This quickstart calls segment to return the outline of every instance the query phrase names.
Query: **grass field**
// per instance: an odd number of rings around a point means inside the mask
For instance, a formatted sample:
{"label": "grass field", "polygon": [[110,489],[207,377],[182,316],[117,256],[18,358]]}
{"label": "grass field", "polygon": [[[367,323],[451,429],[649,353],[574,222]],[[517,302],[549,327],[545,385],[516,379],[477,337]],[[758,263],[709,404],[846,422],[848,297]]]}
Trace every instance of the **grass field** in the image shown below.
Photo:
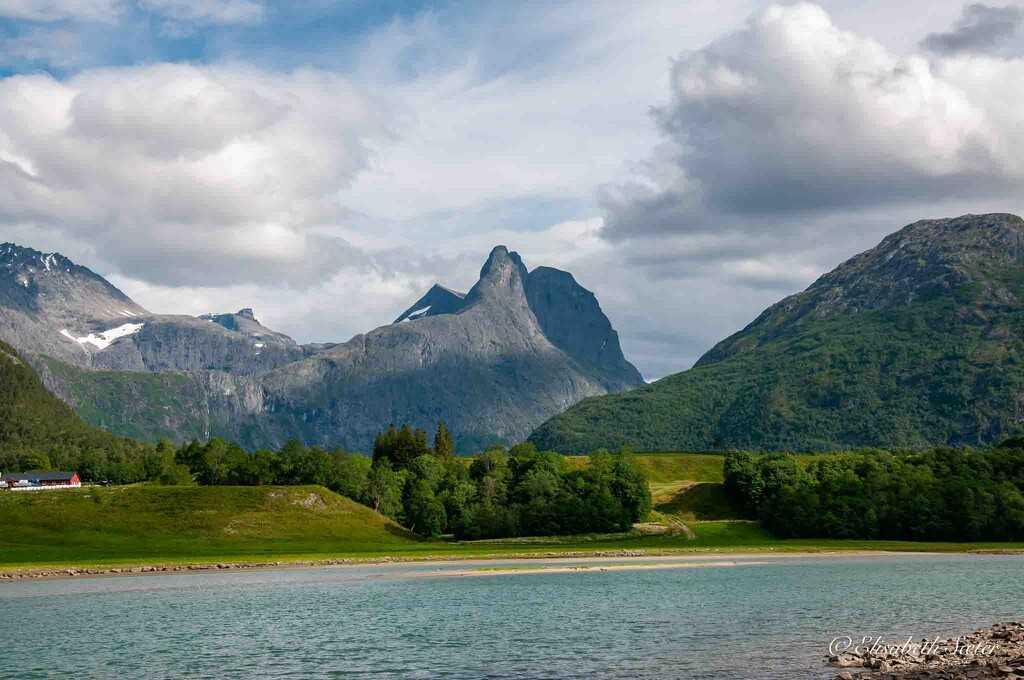
{"label": "grass field", "polygon": [[[1024,550],[1023,544],[970,544],[805,540],[775,541],[754,522],[728,521],[740,515],[722,488],[721,456],[706,454],[662,454],[636,456],[649,473],[656,508],[652,518],[671,528],[660,534],[638,533],[531,538],[469,542],[424,541],[370,509],[320,487],[167,487],[148,485],[39,492],[0,492],[0,566],[11,568],[66,566],[84,567],[224,562],[256,562],[354,558],[478,557],[565,552],[717,550],[744,551],[884,550],[917,551]],[[692,540],[676,528],[684,522],[694,533]],[[584,465],[585,458],[575,457],[569,464]]]}
{"label": "grass field", "polygon": [[319,487],[168,487],[140,485],[114,488],[88,487],[78,490],[0,493],[0,562],[8,564],[27,563],[100,562],[114,559],[127,561],[161,558],[236,558],[256,556],[271,560],[276,555],[330,552],[337,553],[381,552],[393,549],[414,549],[422,544],[417,537],[368,508]]}

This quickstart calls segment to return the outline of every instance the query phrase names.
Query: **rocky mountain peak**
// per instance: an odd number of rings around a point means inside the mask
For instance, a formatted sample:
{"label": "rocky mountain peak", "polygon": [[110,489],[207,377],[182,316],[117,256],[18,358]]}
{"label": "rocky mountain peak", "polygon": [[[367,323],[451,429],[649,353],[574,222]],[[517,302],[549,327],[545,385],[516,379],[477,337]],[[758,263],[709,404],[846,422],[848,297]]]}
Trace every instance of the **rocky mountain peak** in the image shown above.
{"label": "rocky mountain peak", "polygon": [[[277,446],[296,435],[311,443],[367,450],[376,432],[397,421],[431,429],[443,419],[466,447],[498,440],[517,441],[545,419],[584,398],[641,385],[640,375],[621,355],[617,337],[592,293],[582,288],[569,273],[542,267],[531,275],[519,255],[500,245],[490,252],[479,280],[467,294],[436,284],[395,321],[339,344],[298,346],[292,339],[260,324],[251,308],[200,316],[149,314],[100,277],[72,265],[57,276],[56,258],[7,246],[2,257],[27,263],[17,276],[30,276],[28,288],[16,283],[0,266],[0,338],[26,351],[35,365],[44,366],[48,386],[68,401],[102,416],[104,425],[120,423],[181,439],[220,433],[251,447]],[[79,369],[118,370],[118,384],[99,387],[101,373]],[[104,401],[113,389],[112,402],[132,405],[131,422]],[[152,376],[173,371],[173,380]]]}
{"label": "rocky mountain peak", "polygon": [[528,271],[518,253],[514,251],[510,252],[503,244],[493,248],[487,260],[481,270],[480,279],[469,292],[466,297],[467,305],[482,299],[495,298],[507,299],[512,298],[521,298],[525,302],[525,281],[528,275]]}

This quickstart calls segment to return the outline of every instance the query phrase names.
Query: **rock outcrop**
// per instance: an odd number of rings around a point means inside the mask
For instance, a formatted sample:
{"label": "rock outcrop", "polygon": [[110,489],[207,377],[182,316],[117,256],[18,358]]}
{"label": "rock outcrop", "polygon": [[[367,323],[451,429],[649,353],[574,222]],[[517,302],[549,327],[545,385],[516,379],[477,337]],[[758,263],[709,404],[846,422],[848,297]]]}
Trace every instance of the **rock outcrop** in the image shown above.
{"label": "rock outcrop", "polygon": [[996,624],[956,638],[869,644],[861,645],[861,649],[830,656],[825,660],[830,666],[855,670],[842,671],[835,676],[837,680],[922,680],[926,678],[950,680],[1024,678],[1024,620]]}

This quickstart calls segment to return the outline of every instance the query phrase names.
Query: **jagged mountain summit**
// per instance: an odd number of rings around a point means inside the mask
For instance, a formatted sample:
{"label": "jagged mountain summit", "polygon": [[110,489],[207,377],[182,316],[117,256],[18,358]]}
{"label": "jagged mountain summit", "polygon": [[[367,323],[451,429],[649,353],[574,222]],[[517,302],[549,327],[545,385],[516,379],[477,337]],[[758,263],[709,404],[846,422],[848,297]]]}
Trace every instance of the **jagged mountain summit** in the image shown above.
{"label": "jagged mountain summit", "polygon": [[[0,296],[0,337],[27,354],[50,389],[73,406],[90,422],[114,432],[147,439],[227,436],[250,447],[277,446],[297,435],[308,443],[367,450],[375,433],[393,423],[407,423],[427,429],[444,419],[466,448],[485,441],[521,441],[536,425],[585,397],[630,389],[644,384],[639,372],[623,357],[617,334],[593,297],[567,273],[543,267],[529,272],[517,254],[496,246],[481,271],[480,279],[466,295],[437,285],[392,323],[337,345],[303,345],[258,323],[251,309],[199,317],[152,314],[97,275],[62,258],[6,244],[0,267],[9,262],[16,291],[5,285]],[[55,275],[43,276],[48,260]]]}
{"label": "jagged mountain summit", "polygon": [[120,336],[131,330],[140,318],[149,316],[149,312],[101,277],[57,253],[45,253],[4,242],[0,247],[0,337],[17,348],[24,348],[80,365],[88,365],[91,350],[108,345],[104,333]]}
{"label": "jagged mountain summit", "polygon": [[861,446],[985,445],[1024,431],[1024,222],[1013,214],[990,214],[914,222],[884,239],[877,247],[851,258],[804,290],[768,308],[744,329],[717,344],[690,369],[630,393],[586,400],[543,425],[530,437],[538,446],[571,452],[626,445],[641,450],[702,450],[731,447],[774,450],[833,450]]}

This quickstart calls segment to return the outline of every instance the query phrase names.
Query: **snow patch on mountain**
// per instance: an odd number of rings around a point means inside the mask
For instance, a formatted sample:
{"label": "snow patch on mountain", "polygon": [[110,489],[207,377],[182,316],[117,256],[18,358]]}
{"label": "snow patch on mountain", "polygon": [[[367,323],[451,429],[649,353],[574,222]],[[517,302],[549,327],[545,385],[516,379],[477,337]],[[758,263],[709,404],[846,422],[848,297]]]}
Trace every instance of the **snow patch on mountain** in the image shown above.
{"label": "snow patch on mountain", "polygon": [[92,334],[82,337],[75,337],[65,329],[61,329],[61,334],[70,339],[83,345],[88,344],[94,345],[97,349],[102,350],[106,348],[116,340],[136,333],[142,329],[145,325],[143,322],[136,324],[126,324],[98,334]]}

